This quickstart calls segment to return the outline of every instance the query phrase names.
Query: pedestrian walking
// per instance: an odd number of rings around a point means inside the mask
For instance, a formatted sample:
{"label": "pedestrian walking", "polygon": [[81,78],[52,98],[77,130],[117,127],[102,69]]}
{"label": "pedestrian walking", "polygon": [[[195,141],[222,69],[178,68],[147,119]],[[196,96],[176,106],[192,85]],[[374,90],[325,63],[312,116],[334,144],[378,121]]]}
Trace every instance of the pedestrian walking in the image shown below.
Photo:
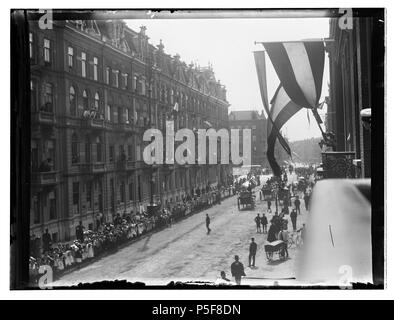
{"label": "pedestrian walking", "polygon": [[256,231],[257,233],[261,233],[261,218],[259,214],[257,214],[257,215],[254,220],[255,220],[256,226]]}
{"label": "pedestrian walking", "polygon": [[300,207],[300,203],[301,203],[299,199],[299,196],[296,196],[296,198],[294,202],[296,212],[299,214],[301,214]]}
{"label": "pedestrian walking", "polygon": [[271,209],[271,201],[269,200],[267,200],[267,207],[268,207],[267,211],[271,213],[272,212]]}
{"label": "pedestrian walking", "polygon": [[288,237],[289,239],[288,231],[285,229],[283,229],[279,232],[278,239],[283,241],[283,255],[287,256],[285,257],[287,258],[289,257],[288,250]]}
{"label": "pedestrian walking", "polygon": [[277,240],[276,233],[276,227],[272,224],[271,224],[269,229],[268,231],[267,240],[268,242],[272,242]]}
{"label": "pedestrian walking", "polygon": [[296,231],[297,227],[297,213],[296,209],[293,209],[290,215],[291,221],[292,223],[293,231]]}
{"label": "pedestrian walking", "polygon": [[257,250],[257,245],[254,240],[256,239],[252,238],[251,237],[251,242],[249,248],[249,267],[253,266],[254,268],[255,264],[255,258]]}
{"label": "pedestrian walking", "polygon": [[309,210],[309,203],[310,197],[309,193],[305,193],[304,198],[305,207],[308,212]]}
{"label": "pedestrian walking", "polygon": [[84,226],[82,225],[82,221],[80,221],[78,226],[76,228],[76,237],[78,241],[83,242],[84,240],[84,234],[83,236],[84,230]]}
{"label": "pedestrian walking", "polygon": [[49,251],[52,243],[52,240],[50,235],[48,231],[48,229],[46,229],[44,234],[42,235],[43,247],[43,253],[45,253]]}
{"label": "pedestrian walking", "polygon": [[268,221],[266,216],[265,215],[264,213],[263,216],[261,218],[261,222],[263,229],[263,233],[267,233],[267,229]]}
{"label": "pedestrian walking", "polygon": [[206,222],[207,234],[209,235],[211,231],[210,226],[210,218],[208,214],[206,214]]}
{"label": "pedestrian walking", "polygon": [[242,276],[246,276],[245,271],[244,273],[244,268],[243,264],[239,261],[239,256],[235,254],[234,259],[235,260],[231,265],[231,273],[234,278],[237,285],[241,285],[241,280]]}

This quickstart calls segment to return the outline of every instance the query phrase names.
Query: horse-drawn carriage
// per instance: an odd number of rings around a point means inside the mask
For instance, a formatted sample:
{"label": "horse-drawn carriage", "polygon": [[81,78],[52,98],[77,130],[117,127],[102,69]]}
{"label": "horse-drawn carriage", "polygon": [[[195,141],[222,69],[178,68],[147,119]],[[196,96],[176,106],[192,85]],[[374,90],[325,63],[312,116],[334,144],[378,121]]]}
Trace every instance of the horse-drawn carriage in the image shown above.
{"label": "horse-drawn carriage", "polygon": [[274,260],[274,254],[277,254],[278,258],[281,260],[285,259],[284,250],[285,243],[281,240],[277,240],[272,242],[267,242],[264,247],[265,248],[266,256],[269,262]]}
{"label": "horse-drawn carriage", "polygon": [[241,210],[241,205],[243,210],[244,208],[246,208],[244,207],[254,209],[255,205],[255,195],[250,191],[249,191],[244,190],[240,192],[237,200],[238,204],[238,209]]}

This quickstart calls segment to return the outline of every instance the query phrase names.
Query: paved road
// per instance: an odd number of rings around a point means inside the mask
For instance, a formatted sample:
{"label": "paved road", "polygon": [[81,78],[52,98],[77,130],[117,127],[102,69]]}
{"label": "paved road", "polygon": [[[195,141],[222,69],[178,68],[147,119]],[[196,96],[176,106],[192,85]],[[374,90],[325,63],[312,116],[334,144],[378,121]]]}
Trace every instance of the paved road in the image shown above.
{"label": "paved road", "polygon": [[[243,211],[238,211],[235,197],[224,200],[221,205],[216,205],[203,212],[194,215],[166,229],[148,236],[124,248],[85,267],[64,276],[56,282],[53,286],[77,284],[81,282],[90,282],[106,280],[125,279],[129,281],[142,281],[148,284],[166,284],[172,280],[177,281],[188,281],[192,280],[207,281],[215,281],[222,269],[230,276],[230,266],[234,255],[238,254],[246,267],[247,265],[249,243],[251,236],[255,237],[258,245],[258,251],[255,269],[246,268],[247,277],[243,283],[262,284],[261,278],[285,278],[294,276],[295,248],[289,251],[291,259],[281,262],[267,263],[263,247],[267,235],[256,233],[254,219],[257,213],[266,212],[265,202],[259,200],[257,192],[257,206],[255,210]],[[207,212],[211,218],[211,225],[212,233],[206,235],[205,218]]]}

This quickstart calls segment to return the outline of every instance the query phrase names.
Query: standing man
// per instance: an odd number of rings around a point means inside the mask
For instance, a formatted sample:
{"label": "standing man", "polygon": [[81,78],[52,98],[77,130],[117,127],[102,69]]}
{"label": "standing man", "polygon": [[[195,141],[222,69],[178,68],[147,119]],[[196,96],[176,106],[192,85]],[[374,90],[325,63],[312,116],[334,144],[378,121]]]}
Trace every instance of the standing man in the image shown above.
{"label": "standing man", "polygon": [[293,231],[296,231],[297,225],[296,227],[297,221],[297,213],[296,209],[293,209],[290,215],[291,220],[293,229]]}
{"label": "standing man", "polygon": [[231,273],[232,275],[235,279],[236,284],[239,285],[241,284],[241,277],[246,275],[244,272],[244,267],[242,263],[240,262],[239,261],[239,256],[237,255],[234,256],[235,261],[231,264]]}
{"label": "standing man", "polygon": [[263,216],[261,218],[261,223],[263,227],[263,233],[267,233],[267,228],[268,222],[267,218],[263,212]]}
{"label": "standing man", "polygon": [[299,196],[296,196],[296,198],[294,202],[295,206],[296,213],[301,214],[300,209],[300,203]]}
{"label": "standing man", "polygon": [[249,267],[253,266],[254,268],[255,264],[255,258],[257,250],[257,245],[254,241],[254,238],[251,238],[251,242],[249,248]]}
{"label": "standing man", "polygon": [[45,231],[45,232],[42,237],[43,245],[43,253],[45,253],[49,251],[52,243],[52,240],[50,235],[47,228]]}
{"label": "standing man", "polygon": [[206,222],[207,234],[209,235],[211,231],[210,226],[209,228],[210,222],[210,218],[208,214],[206,214]]}
{"label": "standing man", "polygon": [[271,202],[268,198],[267,203],[267,207],[268,207],[267,211],[271,213],[272,212],[271,209]]}
{"label": "standing man", "polygon": [[256,231],[257,233],[261,233],[261,218],[259,214],[257,214],[257,215],[254,220],[255,220],[256,226]]}
{"label": "standing man", "polygon": [[76,237],[78,241],[83,242],[84,240],[83,232],[84,226],[82,225],[82,221],[80,221],[78,226],[76,228]]}
{"label": "standing man", "polygon": [[309,205],[310,195],[308,192],[304,194],[304,198],[305,206],[306,210],[309,211]]}
{"label": "standing man", "polygon": [[284,228],[279,232],[278,239],[283,241],[283,254],[286,255],[286,259],[287,258],[289,257],[288,250],[288,237],[289,239],[288,231]]}

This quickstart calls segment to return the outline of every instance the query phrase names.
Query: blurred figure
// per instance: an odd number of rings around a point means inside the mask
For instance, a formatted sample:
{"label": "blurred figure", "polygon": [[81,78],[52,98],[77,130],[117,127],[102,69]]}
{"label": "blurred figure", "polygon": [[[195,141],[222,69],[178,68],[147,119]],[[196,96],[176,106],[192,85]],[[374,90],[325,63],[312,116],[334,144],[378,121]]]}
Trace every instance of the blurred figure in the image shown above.
{"label": "blurred figure", "polygon": [[241,280],[242,276],[246,276],[245,271],[244,273],[244,268],[243,264],[239,261],[239,256],[235,254],[234,259],[235,260],[231,265],[231,271],[232,275],[235,279],[235,281],[237,285],[241,285]]}

